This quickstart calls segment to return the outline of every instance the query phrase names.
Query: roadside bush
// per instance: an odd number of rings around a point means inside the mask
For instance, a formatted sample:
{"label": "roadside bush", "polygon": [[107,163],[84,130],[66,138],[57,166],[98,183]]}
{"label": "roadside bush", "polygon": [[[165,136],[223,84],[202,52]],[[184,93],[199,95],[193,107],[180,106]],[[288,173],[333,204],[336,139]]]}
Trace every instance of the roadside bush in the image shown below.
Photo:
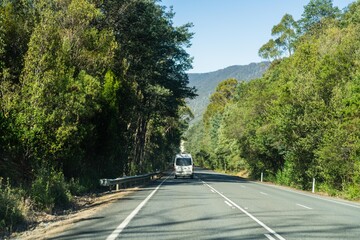
{"label": "roadside bush", "polygon": [[345,186],[345,197],[348,199],[352,200],[356,200],[360,199],[360,188],[358,184],[354,183],[355,184],[349,184]]}
{"label": "roadside bush", "polygon": [[35,180],[32,185],[31,194],[31,198],[34,200],[36,207],[49,213],[51,213],[56,208],[65,208],[70,205],[71,197],[70,191],[69,191],[62,172],[58,171],[51,167],[49,170],[44,167],[39,171]]}
{"label": "roadside bush", "polygon": [[22,191],[11,188],[9,181],[3,184],[3,180],[4,179],[0,178],[0,237],[7,232],[11,232],[15,226],[25,221],[25,218],[22,212],[21,206],[24,198],[24,194]]}
{"label": "roadside bush", "polygon": [[340,194],[341,193],[330,185],[331,184],[325,183],[322,183],[318,184],[318,188],[317,186],[318,191],[326,193],[330,196],[339,196]]}
{"label": "roadside bush", "polygon": [[71,194],[73,195],[77,195],[77,196],[85,194],[87,192],[87,188],[80,183],[79,179],[77,179],[71,178],[71,179],[68,183],[68,188]]}
{"label": "roadside bush", "polygon": [[278,171],[276,175],[276,183],[281,184],[279,185],[291,186],[292,183],[291,178],[291,177],[293,170],[294,167],[292,163],[288,161],[286,161],[284,165],[284,168]]}

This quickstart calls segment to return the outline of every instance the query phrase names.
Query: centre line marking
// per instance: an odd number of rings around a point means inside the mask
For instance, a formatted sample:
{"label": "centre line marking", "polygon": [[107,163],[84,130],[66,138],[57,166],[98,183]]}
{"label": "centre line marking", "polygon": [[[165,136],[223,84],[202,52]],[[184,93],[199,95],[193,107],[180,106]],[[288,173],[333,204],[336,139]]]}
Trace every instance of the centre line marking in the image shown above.
{"label": "centre line marking", "polygon": [[276,239],[272,237],[272,236],[268,234],[263,234],[270,240],[276,240]]}
{"label": "centre line marking", "polygon": [[313,209],[304,205],[298,204],[296,204],[296,205],[307,209],[311,210]]}
{"label": "centre line marking", "polygon": [[150,199],[157,191],[161,186],[170,176],[169,176],[161,182],[156,188],[156,189],[151,192],[146,199],[141,202],[130,214],[106,239],[107,240],[115,240],[126,227],[129,223],[136,215],[141,209],[141,208],[145,206],[145,205]]}
{"label": "centre line marking", "polygon": [[259,193],[263,195],[269,195],[267,193],[261,192]]}
{"label": "centre line marking", "polygon": [[224,201],[229,207],[233,207],[228,201]]}
{"label": "centre line marking", "polygon": [[237,208],[245,214],[252,219],[261,226],[265,229],[270,233],[274,235],[279,239],[282,240],[287,240],[284,238],[269,227],[258,219],[244,209],[239,206],[231,200],[214,188],[202,180],[202,183],[211,189],[212,189],[218,194],[226,200],[231,204]]}

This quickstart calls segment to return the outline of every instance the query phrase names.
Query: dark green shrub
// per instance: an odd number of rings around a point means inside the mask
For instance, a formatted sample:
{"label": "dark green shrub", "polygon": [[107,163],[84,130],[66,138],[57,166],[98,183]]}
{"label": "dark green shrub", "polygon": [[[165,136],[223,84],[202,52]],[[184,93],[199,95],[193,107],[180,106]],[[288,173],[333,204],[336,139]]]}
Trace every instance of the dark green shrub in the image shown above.
{"label": "dark green shrub", "polygon": [[360,199],[360,188],[358,184],[356,183],[352,183],[354,184],[347,184],[345,187],[344,193],[346,198],[352,200],[356,200]]}
{"label": "dark green shrub", "polygon": [[71,194],[74,195],[82,195],[87,192],[87,188],[80,183],[78,179],[71,178],[71,179],[68,183],[68,188]]}
{"label": "dark green shrub", "polygon": [[48,169],[43,167],[39,171],[35,180],[32,185],[31,196],[35,203],[38,208],[45,211],[50,213],[56,208],[65,208],[69,206],[71,200],[71,196],[66,183],[62,172],[58,171],[51,167]]}
{"label": "dark green shrub", "polygon": [[21,191],[11,188],[9,181],[3,184],[3,180],[4,179],[0,178],[0,237],[6,232],[11,232],[16,225],[21,223],[25,221],[25,218],[22,212],[21,208],[24,197],[24,195]]}

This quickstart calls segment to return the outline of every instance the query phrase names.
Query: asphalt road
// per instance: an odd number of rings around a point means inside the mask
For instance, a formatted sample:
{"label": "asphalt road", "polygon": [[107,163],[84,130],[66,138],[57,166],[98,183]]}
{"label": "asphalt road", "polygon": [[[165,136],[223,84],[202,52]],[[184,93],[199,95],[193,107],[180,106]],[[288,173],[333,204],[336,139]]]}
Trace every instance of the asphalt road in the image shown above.
{"label": "asphalt road", "polygon": [[243,180],[243,179],[226,175],[216,174],[210,171],[197,169],[194,179],[174,179],[173,175],[166,176],[147,187],[115,203],[93,216],[77,223],[71,229],[51,239],[194,239],[278,239],[360,239],[360,205],[353,203],[282,188]]}

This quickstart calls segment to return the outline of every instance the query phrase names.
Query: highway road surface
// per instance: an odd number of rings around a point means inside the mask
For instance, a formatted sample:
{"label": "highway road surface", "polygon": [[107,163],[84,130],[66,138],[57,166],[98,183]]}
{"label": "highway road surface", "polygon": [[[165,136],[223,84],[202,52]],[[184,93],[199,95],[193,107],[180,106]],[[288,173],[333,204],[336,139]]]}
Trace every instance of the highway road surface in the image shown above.
{"label": "highway road surface", "polygon": [[197,168],[194,179],[174,179],[173,175],[168,175],[146,187],[116,202],[89,218],[77,223],[69,230],[51,239],[102,239],[106,240],[121,239],[249,239],[275,240],[294,239],[360,239],[360,204],[349,202],[288,189],[249,181],[236,177],[216,173]]}

